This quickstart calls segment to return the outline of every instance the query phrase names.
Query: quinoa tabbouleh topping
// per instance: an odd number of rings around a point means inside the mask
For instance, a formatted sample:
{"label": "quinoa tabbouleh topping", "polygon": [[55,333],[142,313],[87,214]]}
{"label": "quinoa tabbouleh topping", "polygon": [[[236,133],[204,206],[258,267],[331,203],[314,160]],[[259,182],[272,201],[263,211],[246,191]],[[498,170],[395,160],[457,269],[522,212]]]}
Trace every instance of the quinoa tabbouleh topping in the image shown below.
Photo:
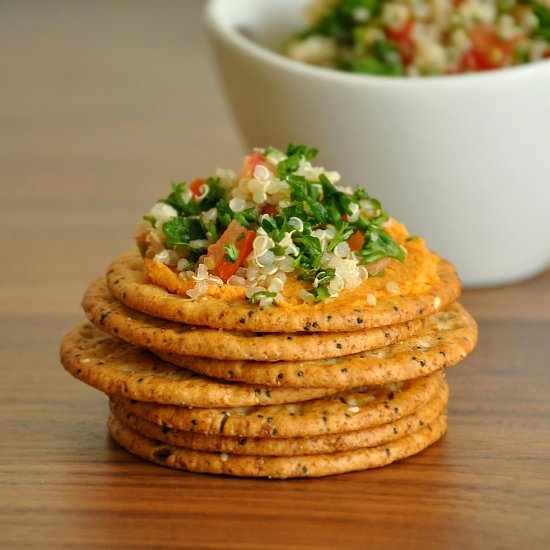
{"label": "quinoa tabbouleh topping", "polygon": [[[283,302],[281,292],[291,277],[301,283],[298,293],[301,302],[313,304],[338,295],[341,291],[355,288],[370,276],[383,276],[383,271],[393,260],[404,261],[407,250],[390,235],[392,224],[399,225],[388,217],[377,200],[372,198],[363,190],[339,186],[340,175],[311,164],[318,150],[290,144],[285,152],[273,148],[255,149],[252,155],[246,157],[239,172],[218,169],[214,177],[194,180],[190,185],[184,183],[172,184],[172,191],[167,198],[158,201],[141,221],[136,241],[153,274],[153,280],[176,274],[188,297],[195,298],[208,293],[215,287],[233,287],[242,289],[250,303],[266,306]],[[374,305],[376,301],[373,296],[370,303]]]}
{"label": "quinoa tabbouleh topping", "polygon": [[301,62],[358,73],[389,76],[416,76],[454,74],[489,70],[532,62],[550,57],[550,0],[316,0],[310,8],[311,26],[289,42],[286,53],[290,57]]}

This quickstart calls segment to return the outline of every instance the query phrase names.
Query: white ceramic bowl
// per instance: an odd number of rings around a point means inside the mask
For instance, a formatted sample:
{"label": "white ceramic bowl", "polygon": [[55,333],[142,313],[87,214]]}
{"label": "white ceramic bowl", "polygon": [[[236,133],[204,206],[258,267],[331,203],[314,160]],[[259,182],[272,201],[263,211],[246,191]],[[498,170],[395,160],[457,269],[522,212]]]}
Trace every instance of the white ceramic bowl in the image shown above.
{"label": "white ceramic bowl", "polygon": [[320,160],[327,168],[341,172],[346,183],[363,185],[372,196],[380,199],[389,213],[407,224],[411,233],[423,235],[431,248],[454,262],[466,286],[496,285],[521,280],[544,270],[550,264],[550,61],[480,74],[412,79],[363,76],[303,65],[276,53],[276,49],[294,31],[304,26],[303,9],[311,0],[212,0],[206,7],[206,20],[229,101],[248,146],[285,146],[290,141],[320,148]]}

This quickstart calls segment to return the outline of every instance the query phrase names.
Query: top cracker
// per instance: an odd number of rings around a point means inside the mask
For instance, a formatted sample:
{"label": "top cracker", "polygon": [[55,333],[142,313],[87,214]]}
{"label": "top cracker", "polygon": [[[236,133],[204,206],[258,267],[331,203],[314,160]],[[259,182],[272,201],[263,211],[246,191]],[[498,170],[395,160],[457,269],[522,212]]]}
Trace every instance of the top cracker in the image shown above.
{"label": "top cracker", "polygon": [[114,295],[128,306],[159,317],[185,323],[220,328],[267,332],[346,331],[386,325],[428,315],[455,300],[460,293],[460,284],[452,266],[430,252],[420,238],[410,238],[405,227],[388,217],[377,200],[368,196],[364,190],[338,186],[339,175],[310,164],[317,151],[290,144],[285,154],[273,148],[255,150],[253,156],[246,157],[239,173],[218,170],[213,178],[175,185],[167,198],[157,202],[141,223],[137,239],[143,260],[135,250],[115,260],[107,272],[107,282]]}

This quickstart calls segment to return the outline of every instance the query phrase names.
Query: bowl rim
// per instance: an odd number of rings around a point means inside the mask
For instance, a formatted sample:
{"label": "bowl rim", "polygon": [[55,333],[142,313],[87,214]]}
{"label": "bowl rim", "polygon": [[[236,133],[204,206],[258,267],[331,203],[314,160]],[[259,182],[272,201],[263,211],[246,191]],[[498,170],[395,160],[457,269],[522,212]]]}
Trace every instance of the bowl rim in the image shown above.
{"label": "bowl rim", "polygon": [[480,72],[466,73],[454,75],[436,75],[428,77],[398,77],[378,76],[350,73],[329,68],[318,67],[293,60],[255,42],[241,33],[237,31],[235,27],[222,20],[217,14],[218,5],[239,0],[207,0],[204,9],[204,18],[209,29],[235,48],[259,61],[276,66],[280,69],[296,74],[306,75],[312,78],[326,81],[341,82],[351,85],[404,87],[417,88],[474,85],[483,85],[497,81],[500,85],[506,81],[535,78],[541,73],[550,75],[550,58],[522,65]]}

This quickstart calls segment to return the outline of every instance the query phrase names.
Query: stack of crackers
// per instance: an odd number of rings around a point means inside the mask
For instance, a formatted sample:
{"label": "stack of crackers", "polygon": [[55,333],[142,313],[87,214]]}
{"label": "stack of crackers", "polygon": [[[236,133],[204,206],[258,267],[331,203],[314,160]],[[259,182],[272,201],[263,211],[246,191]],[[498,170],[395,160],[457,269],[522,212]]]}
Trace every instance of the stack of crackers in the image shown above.
{"label": "stack of crackers", "polygon": [[83,308],[89,321],[73,328],[64,338],[60,357],[65,368],[77,378],[106,393],[110,401],[109,431],[114,439],[131,453],[161,465],[194,472],[275,478],[313,477],[379,467],[418,453],[439,439],[446,432],[449,391],[443,371],[464,359],[477,343],[477,325],[457,300],[461,285],[452,265],[429,251],[422,239],[409,236],[405,227],[387,216],[378,200],[369,197],[365,190],[341,186],[339,174],[310,164],[318,150],[291,144],[285,150],[256,148],[243,162],[239,173],[219,169],[213,177],[173,185],[169,196],[158,201],[141,221],[136,238],[137,247],[114,260],[103,277],[94,282],[84,294]]}
{"label": "stack of crackers", "polygon": [[437,441],[446,432],[449,391],[443,371],[465,358],[477,341],[476,322],[456,300],[461,286],[452,265],[438,258],[437,277],[418,291],[381,297],[374,306],[344,297],[317,304],[292,307],[259,307],[244,301],[210,297],[184,298],[146,280],[144,262],[136,249],[116,259],[103,277],[94,282],[84,294],[83,307],[89,321],[75,327],[64,337],[60,355],[65,368],[78,379],[108,394],[110,402],[109,430],[113,438],[132,454],[161,465],[193,472],[275,478],[316,477],[383,466],[415,454]]}

